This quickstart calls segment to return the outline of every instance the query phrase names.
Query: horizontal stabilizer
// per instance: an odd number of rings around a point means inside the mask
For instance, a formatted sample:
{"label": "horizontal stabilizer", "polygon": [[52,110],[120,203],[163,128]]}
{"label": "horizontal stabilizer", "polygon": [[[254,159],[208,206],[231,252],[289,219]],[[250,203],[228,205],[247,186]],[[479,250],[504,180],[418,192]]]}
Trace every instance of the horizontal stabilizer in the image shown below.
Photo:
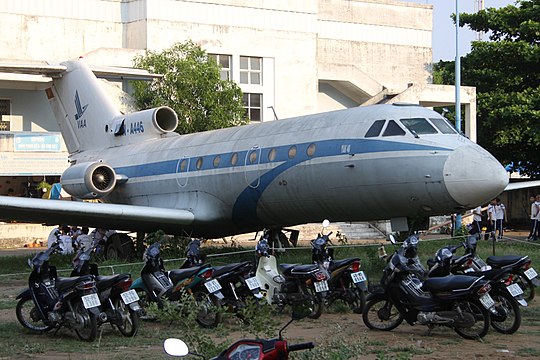
{"label": "horizontal stabilizer", "polygon": [[193,213],[187,210],[171,209],[131,205],[92,203],[75,201],[53,200],[0,196],[0,220],[13,220],[22,222],[73,225],[95,227],[118,230],[153,232],[161,229],[170,234],[181,234],[182,230],[192,224],[195,218]]}

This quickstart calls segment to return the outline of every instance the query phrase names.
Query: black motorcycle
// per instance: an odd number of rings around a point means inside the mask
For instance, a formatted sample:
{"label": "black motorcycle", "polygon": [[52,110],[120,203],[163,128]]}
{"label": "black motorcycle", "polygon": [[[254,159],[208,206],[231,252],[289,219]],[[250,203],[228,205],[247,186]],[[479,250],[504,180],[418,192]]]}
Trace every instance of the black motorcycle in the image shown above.
{"label": "black motorcycle", "polygon": [[160,242],[156,242],[147,248],[143,257],[145,264],[141,272],[141,277],[133,281],[130,288],[138,292],[140,297],[145,297],[140,300],[144,302],[151,301],[156,302],[159,308],[163,308],[163,299],[166,299],[179,305],[184,295],[189,294],[193,299],[198,310],[196,320],[201,326],[208,327],[216,326],[222,320],[222,315],[219,309],[223,296],[221,292],[221,286],[217,280],[211,278],[213,274],[213,270],[209,265],[205,264],[188,268],[166,271],[160,255]]}
{"label": "black motorcycle", "polygon": [[519,305],[527,306],[526,302],[523,298],[523,292],[519,286],[513,282],[513,275],[510,269],[494,269],[482,271],[475,271],[469,267],[472,258],[472,254],[466,254],[462,256],[455,256],[454,254],[463,244],[456,246],[447,246],[438,250],[433,258],[428,260],[429,271],[428,272],[428,277],[438,277],[447,276],[451,274],[457,274],[478,277],[482,276],[489,281],[492,287],[490,294],[495,302],[495,307],[497,314],[491,314],[491,326],[497,331],[504,334],[510,334],[514,333],[519,329],[521,322],[521,313]]}
{"label": "black motorcycle", "polygon": [[56,268],[49,264],[49,256],[60,249],[59,243],[55,243],[47,250],[36,254],[33,259],[29,261],[29,265],[32,269],[28,282],[29,288],[23,291],[15,298],[19,300],[16,307],[16,317],[23,327],[33,331],[43,333],[56,328],[57,330],[63,326],[73,329],[79,338],[86,341],[94,341],[97,335],[97,323],[106,321],[106,314],[100,310],[99,306],[101,305],[93,275],[63,278],[57,276]]}
{"label": "black motorcycle", "polygon": [[138,302],[139,298],[137,292],[130,288],[132,281],[130,274],[120,274],[109,276],[105,276],[99,275],[97,264],[89,262],[93,248],[79,250],[72,262],[74,268],[70,276],[95,275],[96,285],[102,307],[107,315],[107,321],[118,328],[122,335],[129,337],[136,335],[139,327],[139,314],[144,313]]}
{"label": "black motorcycle", "polygon": [[361,262],[359,258],[348,258],[340,260],[334,260],[334,250],[328,248],[328,244],[331,243],[329,237],[333,232],[326,234],[318,234],[318,237],[310,242],[312,249],[312,261],[325,267],[330,273],[330,278],[327,282],[329,287],[326,293],[325,300],[329,306],[336,300],[341,300],[347,304],[351,309],[355,313],[361,314],[365,305],[365,293],[367,290],[367,278],[361,269]]}
{"label": "black motorcycle", "polygon": [[[367,298],[367,304],[363,312],[363,320],[368,328],[389,331],[400,325],[404,319],[411,325],[417,323],[428,326],[430,330],[436,325],[450,327],[463,338],[470,339],[476,339],[484,337],[488,332],[490,324],[490,313],[495,313],[495,304],[489,293],[491,286],[487,281],[480,277],[456,275],[439,278],[432,278],[422,281],[426,274],[426,270],[419,261],[417,254],[418,238],[414,235],[406,239],[401,248],[389,257],[379,286],[373,288],[373,292]],[[391,236],[391,241],[395,244],[395,239]]]}
{"label": "black motorcycle", "polygon": [[479,271],[492,268],[495,269],[510,269],[513,275],[515,275],[514,282],[520,286],[524,293],[524,298],[529,302],[533,300],[535,296],[535,287],[540,286],[540,280],[537,279],[538,274],[532,266],[532,260],[527,256],[512,255],[494,256],[487,257],[485,262],[477,254],[477,244],[480,234],[475,234],[467,237],[464,246],[465,244],[466,253],[472,255],[472,260],[470,265],[474,270]]}

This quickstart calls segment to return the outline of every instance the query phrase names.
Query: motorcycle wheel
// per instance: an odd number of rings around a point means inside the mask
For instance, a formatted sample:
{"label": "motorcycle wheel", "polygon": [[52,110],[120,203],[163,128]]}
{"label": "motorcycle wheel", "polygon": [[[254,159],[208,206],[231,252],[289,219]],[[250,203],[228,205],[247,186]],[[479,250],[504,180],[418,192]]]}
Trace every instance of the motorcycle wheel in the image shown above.
{"label": "motorcycle wheel", "polygon": [[95,340],[97,336],[97,321],[95,315],[83,307],[82,301],[77,301],[74,307],[74,315],[78,324],[74,329],[75,332],[79,338],[81,340],[90,342]]}
{"label": "motorcycle wheel", "polygon": [[46,332],[54,328],[52,325],[47,325],[40,319],[38,311],[35,306],[33,300],[30,298],[23,298],[17,303],[16,310],[16,316],[21,325],[27,329],[35,332],[42,333]]}
{"label": "motorcycle wheel", "polygon": [[523,295],[524,299],[528,301],[529,302],[533,300],[535,296],[535,288],[531,280],[528,279],[523,273],[519,272],[516,274],[517,278],[515,282],[520,286],[524,293]]}
{"label": "motorcycle wheel", "polygon": [[222,314],[220,310],[220,305],[218,300],[216,297],[205,292],[197,292],[193,294],[198,310],[196,321],[202,326],[208,328],[215,327],[221,322],[222,318]]}
{"label": "motorcycle wheel", "polygon": [[308,296],[307,303],[306,305],[310,308],[310,313],[306,316],[311,319],[318,319],[322,315],[324,308],[324,300],[320,294],[315,291],[313,287],[309,286],[310,287],[305,287],[304,291]]}
{"label": "motorcycle wheel", "polygon": [[513,334],[519,329],[521,322],[521,315],[519,305],[512,295],[503,290],[501,292],[496,292],[491,295],[496,304],[496,310],[506,312],[502,319],[498,319],[496,315],[491,314],[491,326],[498,332],[505,334]]}
{"label": "motorcycle wheel", "polygon": [[364,308],[362,314],[362,318],[364,323],[369,329],[373,329],[385,331],[389,331],[394,329],[402,323],[404,319],[399,310],[395,307],[391,301],[385,298],[377,298],[379,299],[374,299],[368,302]]}
{"label": "motorcycle wheel", "polygon": [[113,300],[113,304],[116,309],[116,315],[120,317],[115,324],[123,336],[132,337],[136,335],[138,331],[139,325],[139,316],[136,311],[132,310],[129,306],[124,303],[121,298],[117,298]]}
{"label": "motorcycle wheel", "polygon": [[348,287],[342,297],[342,300],[346,302],[354,313],[358,314],[362,314],[363,310],[365,306],[365,296],[364,292],[360,289],[352,282],[350,282]]}
{"label": "motorcycle wheel", "polygon": [[455,306],[459,306],[462,312],[470,314],[474,317],[475,321],[473,325],[469,327],[454,327],[454,331],[462,337],[468,339],[473,340],[481,338],[485,336],[489,330],[490,324],[490,315],[489,311],[482,306],[479,301],[463,300],[465,301],[459,301]]}

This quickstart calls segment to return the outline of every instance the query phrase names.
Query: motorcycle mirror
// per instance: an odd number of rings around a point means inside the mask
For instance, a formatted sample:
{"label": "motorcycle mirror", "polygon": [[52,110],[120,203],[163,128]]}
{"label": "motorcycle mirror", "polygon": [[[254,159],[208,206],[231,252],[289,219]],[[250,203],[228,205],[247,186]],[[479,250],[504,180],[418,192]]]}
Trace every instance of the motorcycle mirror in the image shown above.
{"label": "motorcycle mirror", "polygon": [[185,356],[189,354],[189,350],[188,347],[185,342],[179,339],[175,338],[169,338],[164,341],[164,342],[163,346],[165,351],[168,355],[174,356],[181,357]]}
{"label": "motorcycle mirror", "polygon": [[395,237],[394,234],[388,234],[387,239],[387,241],[391,241],[390,242],[395,245],[397,242]]}
{"label": "motorcycle mirror", "polygon": [[322,227],[325,228],[329,227],[330,223],[331,222],[327,219],[325,219],[322,223]]}

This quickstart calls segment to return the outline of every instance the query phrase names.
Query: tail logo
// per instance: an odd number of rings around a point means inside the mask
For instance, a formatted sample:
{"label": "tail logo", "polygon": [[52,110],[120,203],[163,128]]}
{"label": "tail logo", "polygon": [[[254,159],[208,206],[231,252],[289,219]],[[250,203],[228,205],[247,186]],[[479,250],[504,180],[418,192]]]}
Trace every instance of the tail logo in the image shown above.
{"label": "tail logo", "polygon": [[75,115],[75,119],[77,122],[77,126],[80,130],[80,128],[85,128],[86,126],[86,119],[82,119],[82,117],[88,106],[88,104],[81,106],[81,103],[78,91],[76,91],[75,98],[74,100],[77,113]]}

